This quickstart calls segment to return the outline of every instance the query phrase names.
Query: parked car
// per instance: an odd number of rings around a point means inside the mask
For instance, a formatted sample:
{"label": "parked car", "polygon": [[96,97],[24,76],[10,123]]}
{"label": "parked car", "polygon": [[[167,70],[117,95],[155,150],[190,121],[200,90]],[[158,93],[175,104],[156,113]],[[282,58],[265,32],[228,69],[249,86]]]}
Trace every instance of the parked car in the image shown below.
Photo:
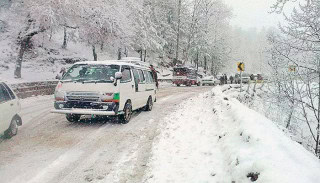
{"label": "parked car", "polygon": [[250,75],[246,73],[242,73],[242,83],[246,83],[246,84],[250,82]]}
{"label": "parked car", "polygon": [[78,62],[71,67],[59,82],[55,91],[55,100],[53,113],[65,114],[68,121],[73,122],[78,121],[82,115],[117,116],[121,123],[127,123],[131,120],[132,111],[143,108],[147,111],[151,111],[153,106],[153,102],[156,101],[156,84],[151,69],[144,64],[146,63],[138,63],[138,61],[122,60],[124,61],[112,61]]}
{"label": "parked car", "polygon": [[0,81],[0,134],[4,134],[5,138],[10,138],[18,133],[18,126],[22,126],[22,120],[19,114],[21,109],[20,103],[18,98],[11,88],[5,83]]}
{"label": "parked car", "polygon": [[240,74],[235,74],[235,76],[234,80],[235,84],[240,84],[240,80],[241,82],[240,78]]}
{"label": "parked car", "polygon": [[214,78],[214,85],[217,86],[215,85],[220,85],[220,81],[221,82],[218,78]]}
{"label": "parked car", "polygon": [[209,85],[207,86],[211,86],[215,85],[215,78],[212,76],[206,76],[208,77],[204,77],[202,80],[202,86]]}
{"label": "parked car", "polygon": [[[246,73],[242,73],[242,83],[247,83],[245,84],[249,83],[250,79],[250,75]],[[241,81],[240,74],[235,74],[234,81],[236,84],[240,84]]]}
{"label": "parked car", "polygon": [[201,79],[199,79],[199,76],[196,69],[194,68],[182,66],[178,66],[174,68],[173,69],[173,84],[175,84],[177,86],[185,85],[186,86],[190,86],[195,85],[200,86],[201,82]]}

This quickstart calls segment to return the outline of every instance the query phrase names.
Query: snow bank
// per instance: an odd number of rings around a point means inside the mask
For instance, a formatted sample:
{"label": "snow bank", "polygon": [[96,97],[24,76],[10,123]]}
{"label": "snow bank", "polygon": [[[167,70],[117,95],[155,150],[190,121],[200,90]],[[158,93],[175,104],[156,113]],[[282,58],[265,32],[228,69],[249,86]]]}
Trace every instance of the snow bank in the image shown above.
{"label": "snow bank", "polygon": [[264,183],[272,183],[276,182],[287,183],[315,183],[320,182],[320,162],[314,155],[306,150],[300,145],[289,138],[271,121],[262,115],[248,108],[232,96],[226,94],[228,87],[225,86],[221,87],[216,87],[210,92],[198,96],[184,102],[174,111],[163,120],[160,134],[153,148],[153,155],[148,164],[149,168],[145,182],[227,182],[229,183],[233,181],[242,183],[254,181]]}
{"label": "snow bank", "polygon": [[220,182],[224,180],[232,180],[224,175],[226,171],[224,168],[223,155],[217,146],[217,134],[215,133],[216,129],[213,122],[212,107],[204,107],[204,105],[210,106],[211,101],[206,99],[210,98],[209,92],[186,101],[177,107],[177,110],[168,115],[162,122],[162,131],[157,142],[154,145],[153,152],[153,156],[149,164],[151,168],[147,176],[147,182]]}
{"label": "snow bank", "polygon": [[320,161],[312,154],[306,150],[300,145],[289,138],[271,121],[262,115],[248,108],[235,99],[220,93],[222,88],[216,87],[212,92],[218,95],[214,98],[216,103],[215,107],[218,119],[217,122],[220,125],[219,130],[221,134],[221,138],[219,141],[220,147],[224,153],[227,161],[230,163],[229,170],[234,180],[243,181],[247,178],[243,176],[243,172],[250,172],[259,174],[258,178],[259,182],[283,182],[297,183],[306,182],[315,183],[320,181]]}

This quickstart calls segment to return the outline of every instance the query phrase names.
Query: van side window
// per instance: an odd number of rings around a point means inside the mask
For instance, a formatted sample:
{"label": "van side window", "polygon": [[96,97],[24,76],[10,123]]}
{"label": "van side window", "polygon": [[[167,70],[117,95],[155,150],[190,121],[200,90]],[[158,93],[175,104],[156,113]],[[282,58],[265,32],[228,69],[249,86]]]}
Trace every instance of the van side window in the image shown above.
{"label": "van side window", "polygon": [[123,83],[130,82],[132,79],[131,72],[130,68],[125,68],[127,67],[123,68],[122,69],[122,74],[121,83]]}
{"label": "van side window", "polygon": [[9,93],[11,97],[11,99],[15,99],[16,98],[13,92],[8,86],[8,84],[7,86],[4,82],[3,84],[5,88],[6,88]]}
{"label": "van side window", "polygon": [[6,102],[11,100],[10,94],[8,93],[5,87],[1,84],[0,85],[0,103]]}
{"label": "van side window", "polygon": [[144,73],[145,79],[146,77],[146,82],[148,83],[152,83],[152,78],[150,76],[148,71],[143,71]]}
{"label": "van side window", "polygon": [[135,86],[135,91],[138,92],[138,84],[140,79],[139,78],[139,74],[137,70],[133,68],[132,69],[133,74],[134,78]]}
{"label": "van side window", "polygon": [[138,83],[145,83],[146,79],[145,81],[145,77],[142,70],[138,70],[139,75],[140,79],[140,82]]}
{"label": "van side window", "polygon": [[134,77],[136,83],[139,83],[140,79],[138,71],[136,69],[132,69]]}

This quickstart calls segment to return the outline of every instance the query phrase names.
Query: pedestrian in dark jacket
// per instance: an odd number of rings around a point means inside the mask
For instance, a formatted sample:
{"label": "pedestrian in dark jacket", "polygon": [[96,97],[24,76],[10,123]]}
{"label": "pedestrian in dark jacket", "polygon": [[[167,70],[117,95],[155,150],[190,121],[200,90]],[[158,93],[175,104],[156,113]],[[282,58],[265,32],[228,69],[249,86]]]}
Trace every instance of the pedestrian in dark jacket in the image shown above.
{"label": "pedestrian in dark jacket", "polygon": [[230,79],[231,84],[233,84],[233,80],[234,80],[233,76],[231,75],[229,79]]}
{"label": "pedestrian in dark jacket", "polygon": [[220,78],[220,85],[223,85],[224,83],[224,78],[223,74]]}
{"label": "pedestrian in dark jacket", "polygon": [[224,78],[225,84],[228,84],[228,78],[226,74],[225,73]]}
{"label": "pedestrian in dark jacket", "polygon": [[153,66],[154,65],[150,65],[150,68],[152,72],[153,78],[156,83],[156,84],[157,89],[159,85],[158,82],[157,72]]}
{"label": "pedestrian in dark jacket", "polygon": [[250,80],[254,80],[254,75],[252,73],[250,76]]}

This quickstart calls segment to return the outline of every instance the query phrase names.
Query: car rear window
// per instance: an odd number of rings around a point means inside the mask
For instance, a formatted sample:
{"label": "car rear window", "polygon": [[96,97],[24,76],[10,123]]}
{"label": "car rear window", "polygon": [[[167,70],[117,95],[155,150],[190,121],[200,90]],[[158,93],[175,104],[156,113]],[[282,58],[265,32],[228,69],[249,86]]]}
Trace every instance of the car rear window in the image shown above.
{"label": "car rear window", "polygon": [[2,83],[5,88],[6,88],[10,95],[12,99],[15,99],[16,98],[13,92],[9,87],[7,87],[9,86],[4,83]]}
{"label": "car rear window", "polygon": [[0,103],[6,102],[10,100],[11,100],[10,94],[9,94],[7,90],[1,82],[0,87]]}

